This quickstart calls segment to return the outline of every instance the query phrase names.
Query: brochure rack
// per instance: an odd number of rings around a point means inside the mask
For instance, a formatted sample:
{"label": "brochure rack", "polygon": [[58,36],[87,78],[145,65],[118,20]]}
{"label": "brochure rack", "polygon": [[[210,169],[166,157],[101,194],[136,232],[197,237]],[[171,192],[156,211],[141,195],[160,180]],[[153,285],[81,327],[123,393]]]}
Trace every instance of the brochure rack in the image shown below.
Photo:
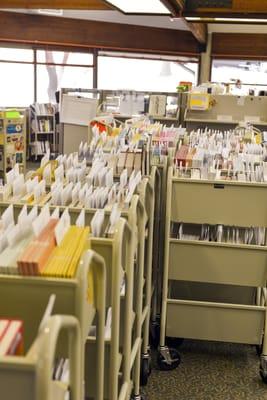
{"label": "brochure rack", "polygon": [[[263,246],[191,240],[171,239],[170,230],[171,222],[178,222],[198,224],[220,224],[247,227],[256,226],[267,227],[267,184],[224,181],[210,181],[187,179],[173,177],[173,170],[171,166],[168,172],[166,215],[164,269],[159,364],[164,369],[171,369],[179,365],[179,355],[165,346],[165,336],[243,343],[263,346],[260,372],[263,380],[267,383],[267,343],[265,334],[267,306],[266,297],[267,255],[267,245]],[[197,192],[197,205],[194,201]]]}
{"label": "brochure rack", "polygon": [[[81,342],[81,334],[78,320],[72,316],[66,316],[55,315],[50,317],[42,329],[37,335],[30,348],[25,356],[8,356],[0,358],[0,376],[1,398],[12,400],[63,400],[69,388],[70,389],[72,400],[81,400],[81,387],[79,383],[81,374],[81,358],[80,354]],[[56,355],[56,347],[61,331],[67,331],[69,342],[70,376],[69,385],[59,381],[52,380],[52,372]],[[26,327],[26,331],[30,328]]]}

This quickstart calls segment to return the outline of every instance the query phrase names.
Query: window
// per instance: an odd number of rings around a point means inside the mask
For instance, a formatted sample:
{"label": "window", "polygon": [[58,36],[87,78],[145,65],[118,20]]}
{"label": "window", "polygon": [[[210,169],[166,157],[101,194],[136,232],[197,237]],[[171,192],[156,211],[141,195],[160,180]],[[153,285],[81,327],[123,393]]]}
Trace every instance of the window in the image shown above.
{"label": "window", "polygon": [[[35,99],[39,102],[55,102],[55,92],[63,87],[78,88],[93,88],[93,54],[87,52],[85,53],[61,51],[40,50],[0,47],[0,81],[1,85],[0,96],[0,107],[10,107],[14,106],[27,107],[35,101]],[[34,86],[35,79],[37,83],[36,88],[36,93],[34,93]],[[35,66],[35,57],[36,59],[36,69]]]}
{"label": "window", "polygon": [[27,49],[8,48],[2,47],[0,50],[0,107],[25,107],[32,103],[34,99],[34,74],[33,59],[34,55],[33,50]]}
{"label": "window", "polygon": [[42,103],[51,102],[55,103],[55,92],[63,87],[68,88],[82,88],[88,89],[93,87],[93,68],[58,66],[53,66],[37,65],[37,101]]}
{"label": "window", "polygon": [[55,92],[63,87],[70,88],[82,88],[88,89],[93,87],[93,55],[89,53],[80,53],[56,51],[37,50],[37,102],[55,102]]}
{"label": "window", "polygon": [[103,89],[123,89],[153,91],[161,91],[174,92],[180,81],[190,81],[194,84],[197,84],[198,68],[198,63],[185,62],[177,60],[171,61],[155,59],[146,59],[128,58],[105,56],[98,56],[98,88]]}
{"label": "window", "polygon": [[93,66],[93,55],[89,53],[77,53],[71,52],[53,51],[37,50],[37,62],[40,63],[44,63],[51,62],[55,64],[69,64],[78,65]]}
{"label": "window", "polygon": [[257,93],[261,90],[267,90],[267,62],[258,61],[240,60],[223,60],[213,60],[212,67],[212,82],[225,83],[232,83],[231,88],[232,93],[235,93],[235,89],[234,84],[238,79],[241,80],[242,86],[242,94],[248,94],[249,90],[253,90]]}
{"label": "window", "polygon": [[13,48],[0,47],[0,60],[13,61],[29,62],[33,62],[34,56],[33,50],[29,49]]}

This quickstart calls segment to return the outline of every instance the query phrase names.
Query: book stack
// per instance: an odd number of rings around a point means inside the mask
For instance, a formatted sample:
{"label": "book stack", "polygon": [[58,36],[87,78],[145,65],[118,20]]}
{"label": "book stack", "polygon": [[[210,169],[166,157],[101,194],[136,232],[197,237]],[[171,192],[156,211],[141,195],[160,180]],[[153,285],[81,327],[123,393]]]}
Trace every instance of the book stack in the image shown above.
{"label": "book stack", "polygon": [[53,251],[48,261],[42,270],[41,275],[49,277],[68,278],[72,278],[75,276],[79,261],[82,254],[85,250],[88,244],[89,228],[84,228],[76,226],[70,226],[62,241]]}
{"label": "book stack", "polygon": [[23,322],[20,320],[16,320],[0,319],[0,357],[6,356],[19,355],[23,355]]}
{"label": "book stack", "polygon": [[51,219],[49,222],[41,232],[37,238],[33,239],[20,256],[17,262],[19,273],[22,275],[40,275],[46,263],[48,258],[52,252],[56,245],[55,228],[58,222],[58,219]]}

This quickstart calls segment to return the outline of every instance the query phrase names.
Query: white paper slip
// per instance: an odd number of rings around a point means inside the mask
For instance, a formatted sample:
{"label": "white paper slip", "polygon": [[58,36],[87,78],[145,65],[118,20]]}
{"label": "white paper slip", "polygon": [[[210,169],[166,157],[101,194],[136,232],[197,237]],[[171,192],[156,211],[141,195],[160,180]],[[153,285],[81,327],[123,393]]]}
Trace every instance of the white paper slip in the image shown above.
{"label": "white paper slip", "polygon": [[48,223],[50,219],[49,205],[45,205],[42,210],[38,217],[32,222],[32,226],[34,234],[37,237],[43,229]]}
{"label": "white paper slip", "polygon": [[95,214],[91,221],[91,228],[93,236],[98,237],[102,236],[101,235],[102,227],[103,226],[105,213],[104,210],[98,210]]}
{"label": "white paper slip", "polygon": [[76,221],[76,226],[81,227],[85,227],[85,211],[86,210],[82,209]]}
{"label": "white paper slip", "polygon": [[63,213],[60,219],[60,220],[56,226],[55,231],[56,242],[58,246],[59,246],[70,227],[70,216],[67,208]]}
{"label": "white paper slip", "polygon": [[1,220],[2,220],[3,228],[5,229],[10,225],[14,225],[14,209],[12,204],[3,212]]}

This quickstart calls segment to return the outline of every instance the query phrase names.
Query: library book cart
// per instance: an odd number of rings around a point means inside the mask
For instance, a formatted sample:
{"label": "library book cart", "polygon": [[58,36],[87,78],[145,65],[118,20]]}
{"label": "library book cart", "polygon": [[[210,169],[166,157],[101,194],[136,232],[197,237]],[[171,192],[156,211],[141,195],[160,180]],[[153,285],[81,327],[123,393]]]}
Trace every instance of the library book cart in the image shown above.
{"label": "library book cart", "polygon": [[157,168],[157,186],[155,186],[155,192],[158,194],[155,197],[155,209],[154,232],[153,261],[153,271],[155,274],[154,283],[155,281],[155,294],[153,297],[153,301],[151,313],[151,343],[157,348],[159,343],[160,329],[160,318],[162,299],[162,286],[163,276],[164,254],[164,244],[166,216],[166,202],[167,178],[168,168],[172,165],[173,159],[175,153],[176,147],[172,147],[168,149],[168,155],[164,155],[160,157],[151,157],[150,161],[151,165],[151,175],[154,168]]}
{"label": "library book cart", "polygon": [[[97,368],[96,386],[97,386],[95,399],[103,400],[104,342],[105,312],[105,302],[106,270],[103,258],[91,250],[87,250],[80,260],[75,278],[71,279],[65,279],[11,275],[0,274],[0,288],[1,298],[6,300],[0,302],[0,315],[4,318],[17,318],[23,321],[26,328],[24,336],[25,349],[28,352],[37,337],[39,325],[41,321],[49,299],[53,293],[56,297],[53,313],[57,314],[73,316],[77,319],[81,333],[80,360],[80,364],[78,368],[80,372],[78,384],[79,388],[73,389],[79,393],[83,393],[84,367],[84,350],[89,330],[92,325],[95,316],[97,316],[97,342],[96,359],[90,360]],[[65,336],[60,337],[57,353],[57,356],[66,357],[67,342]],[[45,400],[52,399],[50,396]],[[20,362],[23,364],[23,357]],[[1,204],[1,212],[3,209]],[[14,369],[16,364],[14,361]]]}
{"label": "library book cart", "polygon": [[[139,400],[140,392],[140,365],[142,346],[142,329],[144,322],[149,315],[147,306],[143,305],[145,282],[144,276],[145,262],[145,242],[147,215],[142,195],[148,191],[148,183],[146,179],[140,186],[140,195],[134,194],[127,210],[122,210],[120,226],[116,226],[114,238],[99,237],[90,239],[91,247],[105,259],[107,268],[107,308],[111,307],[111,319],[110,336],[106,335],[105,346],[105,361],[104,398],[109,400],[130,399],[131,395]],[[85,225],[88,226],[97,209],[85,209]],[[94,342],[94,336],[89,336],[86,351],[86,360],[90,360],[92,349],[90,345]],[[78,207],[69,208],[71,221],[75,221],[82,208]],[[106,210],[103,233],[111,212]],[[86,387],[86,396],[91,398],[90,386]]]}
{"label": "library book cart", "polygon": [[[91,238],[91,247],[105,258],[107,266],[107,279],[108,283],[107,294],[107,306],[111,307],[111,335],[107,337],[105,353],[106,361],[104,398],[111,400],[124,399],[130,399],[132,392],[134,397],[139,398],[140,394],[140,364],[142,344],[142,326],[144,319],[145,311],[142,307],[145,281],[144,276],[145,227],[147,222],[147,216],[145,208],[140,195],[134,194],[128,209],[121,213],[123,225],[115,229],[114,240],[117,236],[117,241],[107,238]],[[95,209],[85,209],[85,222],[88,226],[95,212]],[[76,218],[80,209],[74,208],[69,210],[71,218]],[[110,215],[110,211],[105,211],[106,221]],[[89,341],[93,342],[92,336]]]}
{"label": "library book cart", "polygon": [[[100,237],[90,236],[90,247],[105,259],[107,276],[105,318],[110,307],[111,311],[111,321],[105,327],[105,357],[103,399],[116,400],[130,399],[133,388],[140,391],[140,355],[142,342],[141,333],[143,289],[144,283],[143,275],[144,263],[144,255],[143,246],[145,239],[145,227],[147,218],[144,206],[139,195],[134,194],[128,210],[122,212],[122,216],[115,227],[113,237],[109,238],[103,236],[109,220],[110,212],[106,210],[102,232]],[[85,392],[86,398],[96,398],[96,378],[98,369],[90,361],[94,359],[96,351],[95,343],[98,338],[93,333],[86,337],[85,360]],[[69,207],[68,209],[72,225],[74,224],[81,211],[81,207]],[[87,209],[85,211],[85,225],[89,227],[97,209]],[[23,206],[22,204],[13,204],[15,217],[17,218]],[[0,208],[2,212],[8,207],[8,203],[1,203]],[[61,214],[67,207],[59,207]],[[56,207],[50,206],[51,213]]]}
{"label": "library book cart", "polygon": [[173,168],[169,167],[168,174],[166,212],[165,251],[160,344],[158,359],[161,369],[173,369],[179,364],[180,358],[176,350],[168,348],[165,344],[165,335],[169,337],[219,341],[255,345],[261,347],[260,372],[263,381],[267,384],[267,352],[266,319],[267,307],[266,288],[267,266],[267,247],[250,244],[233,244],[235,243],[195,240],[174,239],[171,233],[171,224],[177,222],[185,224],[219,224],[238,227],[267,227],[267,185],[262,183],[198,180],[174,177]]}
{"label": "library book cart", "polygon": [[[81,389],[79,384],[81,373],[80,364],[81,366],[81,335],[79,322],[76,317],[65,315],[54,315],[49,318],[40,330],[25,356],[8,356],[0,358],[0,377],[1,399],[6,400],[64,400],[67,393],[70,387],[72,400],[81,400]],[[52,379],[52,373],[56,357],[56,348],[60,335],[61,331],[66,331],[69,339],[69,358],[70,374],[69,385],[60,381]],[[28,331],[29,329],[26,325],[24,330]]]}

